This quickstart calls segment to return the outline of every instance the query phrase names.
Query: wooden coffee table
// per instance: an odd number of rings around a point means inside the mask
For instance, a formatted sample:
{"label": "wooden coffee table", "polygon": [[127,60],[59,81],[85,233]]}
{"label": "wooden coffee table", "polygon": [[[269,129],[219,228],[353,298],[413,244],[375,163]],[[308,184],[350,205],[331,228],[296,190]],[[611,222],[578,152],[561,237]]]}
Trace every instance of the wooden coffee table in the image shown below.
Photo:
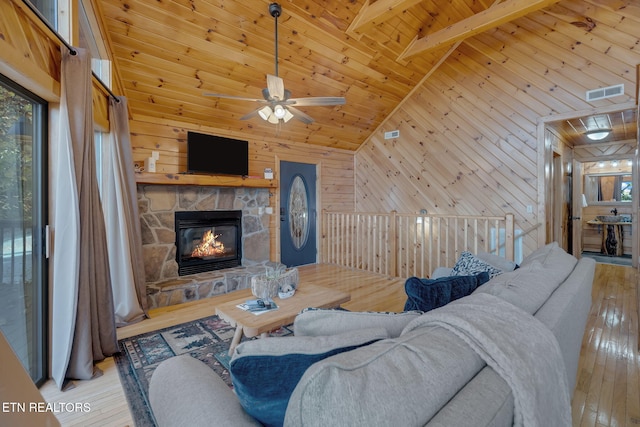
{"label": "wooden coffee table", "polygon": [[223,304],[216,306],[216,314],[236,328],[229,350],[229,355],[232,355],[235,348],[239,343],[243,334],[248,337],[254,337],[260,335],[265,336],[269,332],[291,323],[302,309],[310,307],[323,308],[334,308],[350,300],[350,294],[340,291],[306,283],[300,286],[292,297],[285,299],[274,298],[279,309],[257,315],[236,307],[249,299],[255,299],[250,289],[237,291],[238,298]]}

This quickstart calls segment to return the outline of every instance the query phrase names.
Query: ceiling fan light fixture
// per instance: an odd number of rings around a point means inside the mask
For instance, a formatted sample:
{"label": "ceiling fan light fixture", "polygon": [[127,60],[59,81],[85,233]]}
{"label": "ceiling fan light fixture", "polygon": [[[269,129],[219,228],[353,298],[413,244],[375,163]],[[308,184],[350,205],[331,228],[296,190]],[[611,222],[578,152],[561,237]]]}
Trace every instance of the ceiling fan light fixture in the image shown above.
{"label": "ceiling fan light fixture", "polygon": [[593,141],[598,141],[603,139],[607,137],[610,133],[610,129],[594,129],[587,132],[586,133],[587,138],[588,138]]}
{"label": "ceiling fan light fixture", "polygon": [[287,110],[281,105],[276,105],[273,112],[276,118],[277,117],[278,119],[282,119],[285,117]]}
{"label": "ceiling fan light fixture", "polygon": [[305,113],[293,107],[294,104],[298,106],[328,106],[343,105],[347,102],[344,97],[317,97],[291,98],[291,92],[284,87],[284,82],[282,78],[278,76],[278,18],[282,13],[282,7],[277,3],[269,3],[269,13],[274,19],[274,34],[275,54],[274,56],[275,74],[267,74],[267,87],[262,90],[262,97],[265,99],[256,99],[239,96],[216,93],[206,93],[203,95],[227,99],[257,102],[268,105],[256,108],[248,114],[240,117],[240,120],[247,120],[256,116],[272,124],[278,125],[290,121],[290,119],[295,117],[305,124],[313,123],[313,119]]}
{"label": "ceiling fan light fixture", "polygon": [[272,115],[272,111],[270,107],[268,106],[266,106],[257,111],[259,115],[263,120],[268,120],[271,115]]}
{"label": "ceiling fan light fixture", "polygon": [[272,114],[268,117],[267,121],[272,124],[277,124],[281,121],[273,114]]}
{"label": "ceiling fan light fixture", "polygon": [[285,114],[283,118],[283,121],[286,123],[292,118],[295,116],[287,109],[283,109],[285,110]]}

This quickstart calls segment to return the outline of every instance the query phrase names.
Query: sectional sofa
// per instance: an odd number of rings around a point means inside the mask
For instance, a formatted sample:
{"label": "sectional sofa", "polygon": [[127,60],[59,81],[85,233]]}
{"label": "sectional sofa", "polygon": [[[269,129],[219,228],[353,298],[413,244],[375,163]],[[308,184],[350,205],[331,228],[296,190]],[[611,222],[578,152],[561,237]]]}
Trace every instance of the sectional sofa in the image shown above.
{"label": "sectional sofa", "polygon": [[596,263],[590,259],[575,259],[552,242],[527,256],[515,270],[496,275],[470,294],[429,312],[381,313],[360,313],[312,310],[299,315],[295,323],[295,336],[248,341],[238,346],[231,363],[235,391],[231,390],[209,367],[187,355],[169,359],[158,366],[150,382],[150,403],[159,426],[244,426],[267,425],[310,426],[378,426],[401,425],[454,426],[571,425],[570,400],[575,386],[580,349],[591,304],[591,291]]}

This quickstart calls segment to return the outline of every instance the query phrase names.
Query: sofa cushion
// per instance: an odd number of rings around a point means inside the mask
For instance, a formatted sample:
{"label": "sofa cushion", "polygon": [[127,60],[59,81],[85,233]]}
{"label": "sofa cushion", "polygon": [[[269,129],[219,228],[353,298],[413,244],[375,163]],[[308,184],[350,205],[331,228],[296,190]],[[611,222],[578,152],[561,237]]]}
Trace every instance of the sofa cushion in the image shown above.
{"label": "sofa cushion", "polygon": [[320,309],[315,308],[303,310],[294,320],[294,336],[314,336],[333,335],[351,331],[360,330],[366,328],[384,328],[390,337],[398,337],[406,325],[411,321],[423,313],[420,311],[409,311],[401,313],[377,312],[354,312],[342,310],[330,309]]}
{"label": "sofa cushion", "polygon": [[545,260],[546,260],[553,250],[559,248],[558,242],[552,242],[538,248],[533,252],[524,258],[520,264],[522,266],[526,265],[531,262],[538,261],[544,264]]}
{"label": "sofa cushion", "polygon": [[530,314],[534,314],[541,307],[560,284],[563,281],[555,277],[551,270],[545,268],[538,260],[511,272],[505,273],[491,280],[480,288],[474,291],[474,293],[488,293],[498,297],[519,307]]}
{"label": "sofa cushion", "polygon": [[490,277],[494,277],[502,273],[502,271],[494,267],[490,264],[476,257],[470,251],[463,251],[453,268],[450,274],[452,276],[469,276],[476,275],[482,272],[488,272]]}
{"label": "sofa cushion", "polygon": [[308,367],[325,358],[363,346],[388,337],[386,330],[379,328],[372,328],[342,334],[322,337],[277,337],[247,341],[238,345],[230,363],[230,371],[235,391],[244,410],[266,426],[283,425],[286,409],[291,393]]}
{"label": "sofa cushion", "polygon": [[514,271],[518,266],[514,261],[507,260],[507,259],[494,254],[483,251],[479,251],[475,254],[477,258],[504,272]]}
{"label": "sofa cushion", "polygon": [[578,261],[575,257],[560,248],[557,243],[553,242],[537,249],[531,254],[525,258],[518,269],[493,278],[474,293],[489,293],[499,297],[523,309],[531,314],[535,314],[557,288],[562,283],[571,275]]}
{"label": "sofa cushion", "polygon": [[456,300],[472,293],[476,288],[489,280],[489,272],[482,272],[478,274],[466,276],[448,276],[435,279],[424,279],[413,277],[406,280],[405,285],[405,291],[407,295],[407,300],[404,307],[404,311],[415,310],[426,312],[445,305],[452,301]]}
{"label": "sofa cushion", "polygon": [[149,382],[149,403],[152,408],[157,427],[173,427],[177,426],[202,427],[227,426],[242,427],[256,427],[261,425],[245,412],[233,391],[214,370],[203,362],[186,353],[181,355],[172,357],[161,362],[154,371]]}
{"label": "sofa cushion", "polygon": [[440,266],[441,267],[436,267],[436,268],[432,273],[430,277],[432,279],[436,279],[441,277],[450,276],[453,268]]}
{"label": "sofa cushion", "polygon": [[285,426],[334,426],[338,425],[361,426],[396,426],[424,425],[485,365],[478,355],[461,339],[442,328],[425,327],[414,330],[399,337],[379,341],[352,351],[333,356],[313,365],[306,371],[292,395],[286,413]]}

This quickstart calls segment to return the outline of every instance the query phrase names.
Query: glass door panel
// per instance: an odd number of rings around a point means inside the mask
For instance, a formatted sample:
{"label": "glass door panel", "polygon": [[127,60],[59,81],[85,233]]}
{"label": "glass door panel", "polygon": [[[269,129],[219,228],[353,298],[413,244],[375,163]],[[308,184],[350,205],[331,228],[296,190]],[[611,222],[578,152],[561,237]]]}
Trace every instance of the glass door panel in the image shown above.
{"label": "glass door panel", "polygon": [[288,204],[289,218],[289,231],[291,240],[295,248],[299,250],[306,244],[309,230],[309,218],[310,216],[307,196],[308,190],[302,177],[298,175],[294,177],[290,187]]}
{"label": "glass door panel", "polygon": [[43,234],[45,219],[46,148],[44,135],[46,103],[0,76],[0,237],[2,245],[2,261],[0,265],[0,329],[36,384],[43,383],[46,373],[45,366],[45,289],[45,260],[43,246]]}

